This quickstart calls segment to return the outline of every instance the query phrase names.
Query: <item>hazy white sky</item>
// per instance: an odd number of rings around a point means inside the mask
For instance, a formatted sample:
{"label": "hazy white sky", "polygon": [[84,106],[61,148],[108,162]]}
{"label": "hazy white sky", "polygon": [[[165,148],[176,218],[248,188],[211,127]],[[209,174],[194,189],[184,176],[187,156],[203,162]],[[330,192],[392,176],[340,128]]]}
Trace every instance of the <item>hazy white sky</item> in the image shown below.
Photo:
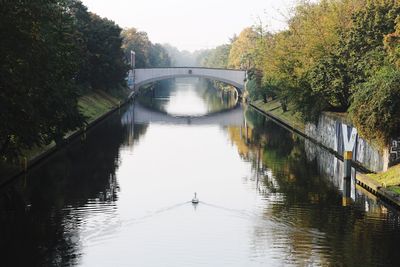
{"label": "hazy white sky", "polygon": [[244,28],[253,24],[260,18],[273,31],[284,28],[287,15],[290,9],[294,7],[297,0],[199,0],[195,1],[191,0],[82,0],[89,10],[114,21],[122,27],[134,27],[149,34],[150,41],[158,43],[169,43],[181,49],[194,50],[213,47],[228,42],[229,38],[238,33]]}

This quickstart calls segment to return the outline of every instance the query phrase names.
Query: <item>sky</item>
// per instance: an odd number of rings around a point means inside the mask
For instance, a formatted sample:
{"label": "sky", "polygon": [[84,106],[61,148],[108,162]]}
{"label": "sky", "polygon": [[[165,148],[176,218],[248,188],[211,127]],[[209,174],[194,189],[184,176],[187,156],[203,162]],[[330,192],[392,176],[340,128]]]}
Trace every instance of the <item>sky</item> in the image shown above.
{"label": "sky", "polygon": [[229,38],[236,34],[246,27],[250,26],[261,20],[272,31],[277,31],[286,27],[286,20],[290,11],[294,7],[297,0],[201,0],[81,0],[90,11],[114,21],[123,28],[133,27],[148,33],[150,40],[154,43],[168,43],[182,50],[194,51],[195,50],[213,48],[219,45],[229,42]]}

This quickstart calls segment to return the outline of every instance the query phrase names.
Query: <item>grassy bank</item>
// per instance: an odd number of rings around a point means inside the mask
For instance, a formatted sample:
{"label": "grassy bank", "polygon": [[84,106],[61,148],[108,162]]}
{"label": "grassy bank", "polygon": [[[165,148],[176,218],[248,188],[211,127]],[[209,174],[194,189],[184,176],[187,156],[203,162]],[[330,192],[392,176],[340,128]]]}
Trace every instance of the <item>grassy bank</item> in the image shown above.
{"label": "grassy bank", "polygon": [[[87,123],[89,124],[119,105],[125,99],[122,97],[116,97],[99,90],[95,90],[79,98],[78,103],[79,108],[81,113],[85,116]],[[23,152],[28,161],[35,158],[45,151],[50,149],[55,146],[55,142],[53,142],[48,145],[41,147],[35,147],[29,150]],[[67,133],[66,138],[76,132],[74,131]]]}
{"label": "grassy bank", "polygon": [[[109,94],[103,91],[95,90],[91,92],[86,94],[79,98],[78,103],[80,111],[85,117],[88,124],[92,123],[94,121],[117,107],[125,101],[126,97],[124,94],[114,95]],[[37,160],[47,153],[55,148],[55,141],[45,146],[38,147],[34,147],[29,150],[23,151],[23,157],[20,159],[21,163],[16,165],[9,164],[4,162],[0,162],[0,183],[4,182],[4,181],[20,172],[25,164],[29,165]],[[74,131],[67,134],[66,137],[67,138],[77,132]]]}
{"label": "grassy bank", "polygon": [[389,190],[395,193],[400,195],[400,164],[397,165],[390,168],[385,172],[380,173],[376,174],[369,174],[368,176],[381,184]]}
{"label": "grassy bank", "polygon": [[261,100],[257,100],[253,102],[252,103],[252,104],[267,113],[283,121],[287,124],[303,132],[304,132],[305,128],[305,124],[301,119],[297,113],[293,112],[290,106],[289,106],[287,111],[285,112],[282,110],[280,102],[277,100],[273,100],[266,103],[265,103]]}
{"label": "grassy bank", "polygon": [[124,98],[122,97],[118,97],[108,94],[103,91],[98,90],[89,93],[81,97],[78,102],[78,105],[81,112],[87,119],[88,124],[89,123],[95,120],[112,109],[118,106],[123,102]]}

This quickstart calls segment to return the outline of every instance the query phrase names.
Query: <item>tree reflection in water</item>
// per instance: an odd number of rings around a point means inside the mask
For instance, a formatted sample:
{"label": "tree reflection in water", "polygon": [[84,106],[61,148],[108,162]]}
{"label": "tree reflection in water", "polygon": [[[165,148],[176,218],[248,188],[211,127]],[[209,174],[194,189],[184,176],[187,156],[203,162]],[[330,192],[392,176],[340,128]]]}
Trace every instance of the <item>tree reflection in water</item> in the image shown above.
{"label": "tree reflection in water", "polygon": [[[340,191],[342,163],[331,154],[279,125],[249,107],[246,112],[246,126],[242,128],[227,128],[230,138],[236,145],[241,158],[252,161],[254,175],[252,180],[258,183],[258,192],[264,197],[263,216],[254,226],[253,253],[259,256],[269,250],[276,250],[277,262],[299,265],[313,264],[347,266],[368,266],[393,264],[393,258],[400,262],[397,256],[396,246],[400,241],[399,230],[400,226],[398,212],[389,210],[382,202],[368,195],[359,188],[355,193],[355,204],[343,208]],[[271,221],[280,223],[274,227],[266,227],[266,222]],[[291,255],[283,260],[281,255]]]}
{"label": "tree reflection in water", "polygon": [[[129,145],[146,133],[147,125],[134,125],[132,120],[122,123],[119,115],[116,113],[87,133],[85,140],[76,140],[70,145],[58,152],[38,168],[35,168],[24,177],[17,179],[11,184],[1,189],[0,196],[0,249],[2,256],[2,266],[55,266],[74,265],[79,262],[81,244],[78,229],[85,220],[84,216],[91,216],[81,211],[86,208],[91,208],[95,202],[108,202],[110,206],[109,210],[110,214],[103,215],[112,219],[113,211],[113,203],[118,197],[118,182],[115,177],[115,172],[118,167],[120,145]],[[73,215],[80,212],[80,216]]]}

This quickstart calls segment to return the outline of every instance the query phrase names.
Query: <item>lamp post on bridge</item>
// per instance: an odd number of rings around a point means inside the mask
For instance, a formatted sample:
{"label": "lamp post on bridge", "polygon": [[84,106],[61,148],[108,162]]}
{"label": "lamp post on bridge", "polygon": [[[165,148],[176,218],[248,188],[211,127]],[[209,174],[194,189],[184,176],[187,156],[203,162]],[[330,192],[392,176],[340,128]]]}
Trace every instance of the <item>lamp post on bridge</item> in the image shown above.
{"label": "lamp post on bridge", "polygon": [[134,71],[135,65],[135,52],[131,50],[130,61],[132,71],[133,69]]}

